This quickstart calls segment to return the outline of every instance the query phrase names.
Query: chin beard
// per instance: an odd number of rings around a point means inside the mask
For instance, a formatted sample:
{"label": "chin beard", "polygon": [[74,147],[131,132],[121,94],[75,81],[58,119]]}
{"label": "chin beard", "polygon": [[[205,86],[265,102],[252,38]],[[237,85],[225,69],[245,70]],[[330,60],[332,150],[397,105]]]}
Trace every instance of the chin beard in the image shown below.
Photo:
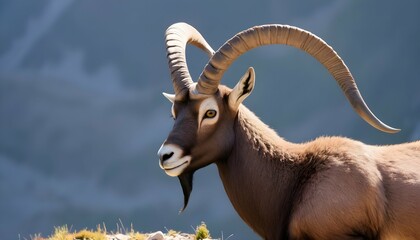
{"label": "chin beard", "polygon": [[186,173],[183,173],[178,176],[183,192],[184,196],[184,205],[182,209],[181,209],[179,213],[182,213],[186,208],[188,204],[189,199],[193,186],[193,179],[194,171]]}

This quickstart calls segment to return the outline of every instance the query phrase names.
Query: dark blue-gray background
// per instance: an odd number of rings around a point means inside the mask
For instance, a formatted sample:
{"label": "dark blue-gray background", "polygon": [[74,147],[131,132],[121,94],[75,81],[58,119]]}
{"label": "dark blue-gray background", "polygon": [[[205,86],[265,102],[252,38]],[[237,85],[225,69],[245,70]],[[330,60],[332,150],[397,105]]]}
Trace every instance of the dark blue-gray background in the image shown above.
{"label": "dark blue-gray background", "polygon": [[[354,113],[334,81],[322,65],[301,51],[283,46],[264,47],[249,52],[236,61],[226,74],[222,82],[232,87],[250,65],[255,67],[257,77],[256,88],[245,104],[286,139],[295,142],[308,141],[322,135],[343,135],[372,144],[390,144],[420,139],[420,26],[420,2],[415,0],[399,1],[336,1],[330,0],[308,1],[193,1],[133,0],[129,1],[11,0],[0,2],[0,231],[3,239],[15,239],[37,233],[50,234],[54,227],[66,224],[73,229],[93,228],[102,222],[111,230],[121,220],[126,226],[133,222],[135,230],[150,231],[173,229],[191,232],[191,227],[205,221],[215,237],[235,235],[229,239],[258,239],[236,214],[225,194],[214,165],[197,172],[190,204],[185,213],[177,215],[182,203],[182,192],[176,178],[170,178],[159,168],[156,153],[171,127],[170,104],[161,95],[161,91],[172,92],[163,39],[164,30],[172,23],[184,21],[196,27],[216,49],[235,33],[255,25],[273,23],[295,25],[313,32],[333,46],[350,68],[366,101],[377,116],[390,125],[404,130],[395,135],[384,134],[369,126]],[[192,47],[188,47],[189,69],[195,80],[207,61],[207,55]]]}

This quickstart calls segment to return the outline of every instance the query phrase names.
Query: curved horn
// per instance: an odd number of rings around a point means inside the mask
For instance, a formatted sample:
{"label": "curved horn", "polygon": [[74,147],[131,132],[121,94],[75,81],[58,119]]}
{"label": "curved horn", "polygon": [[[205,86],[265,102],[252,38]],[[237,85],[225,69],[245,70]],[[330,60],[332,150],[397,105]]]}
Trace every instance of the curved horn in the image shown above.
{"label": "curved horn", "polygon": [[177,23],[172,25],[166,30],[165,34],[165,38],[167,53],[167,57],[175,94],[177,94],[184,89],[190,87],[193,82],[189,73],[188,68],[186,61],[185,51],[187,43],[194,45],[203,50],[211,57],[214,53],[214,51],[211,47],[205,40],[201,34],[193,27],[185,23]]}
{"label": "curved horn", "polygon": [[374,127],[382,131],[390,133],[398,132],[400,130],[388,126],[380,121],[370,110],[364,101],[349,70],[343,61],[335,51],[325,42],[314,34],[299,28],[286,25],[263,25],[250,28],[237,34],[225,43],[211,58],[200,75],[196,89],[199,93],[206,94],[211,94],[216,92],[221,79],[224,73],[237,58],[244,53],[254,48],[261,46],[275,44],[282,44],[289,45],[302,50],[306,52],[315,58],[328,69],[335,79],[356,112],[367,122]]}

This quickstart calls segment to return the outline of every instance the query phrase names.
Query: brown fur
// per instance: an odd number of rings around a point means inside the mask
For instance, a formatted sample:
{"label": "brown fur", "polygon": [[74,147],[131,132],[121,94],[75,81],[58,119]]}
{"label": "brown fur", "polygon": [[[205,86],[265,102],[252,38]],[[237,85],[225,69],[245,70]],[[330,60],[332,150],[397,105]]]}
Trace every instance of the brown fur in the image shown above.
{"label": "brown fur", "polygon": [[235,145],[228,159],[216,162],[227,193],[234,207],[247,224],[265,239],[420,239],[420,145],[419,141],[411,143],[391,146],[369,146],[351,139],[335,137],[325,137],[303,144],[294,144],[286,142],[245,107],[240,107],[235,126]]}

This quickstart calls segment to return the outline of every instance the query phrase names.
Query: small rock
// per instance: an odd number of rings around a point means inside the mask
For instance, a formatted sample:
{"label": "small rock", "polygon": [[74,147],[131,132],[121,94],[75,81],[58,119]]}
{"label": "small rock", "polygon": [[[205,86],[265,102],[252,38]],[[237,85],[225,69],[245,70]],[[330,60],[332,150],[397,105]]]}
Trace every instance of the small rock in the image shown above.
{"label": "small rock", "polygon": [[149,234],[149,238],[148,236],[147,240],[163,240],[165,239],[164,234],[160,231],[157,232]]}
{"label": "small rock", "polygon": [[122,234],[117,234],[113,235],[108,235],[107,238],[109,240],[129,240],[130,238],[129,236]]}

